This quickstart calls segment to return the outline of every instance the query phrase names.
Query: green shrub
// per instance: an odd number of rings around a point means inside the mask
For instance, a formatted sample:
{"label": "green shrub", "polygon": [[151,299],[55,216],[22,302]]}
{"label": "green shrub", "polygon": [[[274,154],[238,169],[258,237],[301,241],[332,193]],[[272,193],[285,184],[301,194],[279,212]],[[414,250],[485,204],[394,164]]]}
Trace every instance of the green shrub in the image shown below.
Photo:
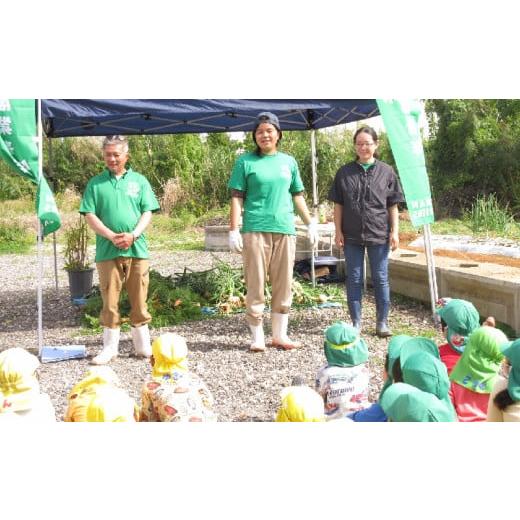
{"label": "green shrub", "polygon": [[15,223],[11,223],[11,224],[0,222],[0,254],[22,254],[28,252],[35,241],[35,237],[30,234],[26,229]]}
{"label": "green shrub", "polygon": [[468,224],[474,233],[491,232],[504,235],[508,234],[510,230],[514,225],[514,219],[509,210],[508,206],[504,207],[500,206],[496,197],[493,193],[489,195],[478,196],[470,209],[464,215],[464,219]]}

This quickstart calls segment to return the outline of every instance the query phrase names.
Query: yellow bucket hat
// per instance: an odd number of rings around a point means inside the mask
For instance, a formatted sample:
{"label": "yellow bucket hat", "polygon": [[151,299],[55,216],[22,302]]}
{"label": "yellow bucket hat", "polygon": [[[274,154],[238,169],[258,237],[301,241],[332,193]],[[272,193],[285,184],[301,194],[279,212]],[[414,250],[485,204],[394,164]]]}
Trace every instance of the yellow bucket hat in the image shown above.
{"label": "yellow bucket hat", "polygon": [[25,410],[31,407],[31,403],[35,397],[40,393],[40,388],[38,380],[35,373],[40,364],[38,358],[24,349],[19,347],[15,347],[6,350],[0,353],[0,413],[4,412]]}
{"label": "yellow bucket hat", "polygon": [[86,422],[136,422],[136,416],[137,408],[133,399],[128,396],[124,390],[114,387],[105,386],[93,395],[91,400],[86,409]]}
{"label": "yellow bucket hat", "polygon": [[317,392],[310,388],[305,386],[291,386],[282,390],[281,393],[282,402],[276,418],[276,422],[320,422],[325,421],[324,404],[322,397]]}
{"label": "yellow bucket hat", "polygon": [[152,372],[152,377],[161,377],[170,374],[174,371],[188,371],[188,365],[187,360],[188,350],[185,339],[180,335],[173,333],[166,333],[155,339],[152,344],[152,353],[154,360]]}

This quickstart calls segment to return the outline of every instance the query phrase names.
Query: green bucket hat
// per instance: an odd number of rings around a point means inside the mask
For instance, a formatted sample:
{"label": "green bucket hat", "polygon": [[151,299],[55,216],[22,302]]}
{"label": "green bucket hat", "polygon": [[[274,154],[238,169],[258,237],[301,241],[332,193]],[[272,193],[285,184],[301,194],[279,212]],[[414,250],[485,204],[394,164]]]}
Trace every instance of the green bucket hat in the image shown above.
{"label": "green bucket hat", "polygon": [[479,327],[479,313],[471,302],[460,299],[450,299],[445,305],[437,309],[436,312],[444,321],[448,327],[447,340],[451,347],[457,352],[463,353],[467,339],[473,330]]}
{"label": "green bucket hat", "polygon": [[520,401],[520,338],[510,343],[502,351],[503,355],[508,359],[511,365],[508,380],[508,392],[514,401]]}
{"label": "green bucket hat", "polygon": [[397,335],[392,337],[388,344],[388,357],[387,378],[381,390],[379,397],[379,400],[388,387],[393,383],[392,372],[392,368],[395,362],[400,356],[402,345],[410,339],[411,339],[411,336],[405,335]]}
{"label": "green bucket hat", "polygon": [[399,359],[400,357],[401,367],[405,364],[409,356],[410,356],[417,352],[425,352],[431,355],[436,359],[440,359],[440,356],[438,348],[435,342],[429,338],[423,337],[417,336],[419,337],[412,337],[402,345],[400,354]]}
{"label": "green bucket hat", "polygon": [[456,419],[454,413],[447,407],[445,403],[429,392],[424,392],[413,386],[405,383],[395,383],[388,388],[381,399],[380,404],[388,418],[392,421],[397,422],[454,422]]}
{"label": "green bucket hat", "polygon": [[368,349],[364,340],[360,337],[358,329],[342,321],[338,321],[326,329],[325,334],[324,350],[327,361],[329,365],[344,367],[351,367],[359,365],[366,362],[368,358]]}
{"label": "green bucket hat", "polygon": [[474,392],[488,394],[492,391],[497,374],[504,356],[502,350],[509,344],[509,340],[501,330],[493,327],[486,326],[482,326],[473,331],[469,337],[465,349],[450,375],[450,379],[460,385]]}
{"label": "green bucket hat", "polygon": [[404,382],[413,386],[423,391],[431,393],[441,400],[448,398],[448,393],[450,385],[446,367],[440,360],[429,353],[425,351],[417,351],[407,357],[404,363],[401,360],[401,365]]}

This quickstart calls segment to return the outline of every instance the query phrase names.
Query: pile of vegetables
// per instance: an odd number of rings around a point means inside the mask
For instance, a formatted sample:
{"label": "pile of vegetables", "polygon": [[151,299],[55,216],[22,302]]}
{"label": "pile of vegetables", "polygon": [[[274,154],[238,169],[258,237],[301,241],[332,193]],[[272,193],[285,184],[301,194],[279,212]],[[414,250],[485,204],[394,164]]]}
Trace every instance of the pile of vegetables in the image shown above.
{"label": "pile of vegetables", "polygon": [[[193,271],[186,267],[183,272],[168,276],[164,276],[154,270],[150,270],[150,281],[148,295],[148,308],[152,316],[151,326],[155,328],[173,325],[192,320],[197,320],[244,311],[246,288],[241,268],[236,268],[218,259],[214,268],[204,271]],[[293,306],[297,308],[312,306],[329,302],[344,302],[343,287],[331,284],[324,286],[313,288],[311,283],[303,279],[293,279]],[[102,307],[102,301],[98,286],[95,286],[83,309],[83,325],[97,332],[101,330],[98,317]],[[127,292],[123,290],[121,295],[120,310],[122,318],[122,330],[129,330],[128,316],[130,309]],[[266,306],[270,305],[271,295],[270,286],[266,283]]]}

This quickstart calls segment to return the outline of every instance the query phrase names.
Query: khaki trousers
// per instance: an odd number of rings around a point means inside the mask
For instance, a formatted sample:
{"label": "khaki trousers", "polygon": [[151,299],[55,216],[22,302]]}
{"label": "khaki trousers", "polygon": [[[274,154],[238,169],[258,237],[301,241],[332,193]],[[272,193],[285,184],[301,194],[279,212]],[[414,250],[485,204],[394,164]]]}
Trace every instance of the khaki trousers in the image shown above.
{"label": "khaki trousers", "polygon": [[105,327],[116,328],[120,326],[119,302],[121,289],[125,284],[131,307],[130,322],[133,327],[138,327],[151,322],[151,316],[147,309],[147,297],[149,281],[149,261],[145,259],[122,257],[96,263],[99,277],[100,290],[103,302],[103,306],[100,316],[100,324]]}
{"label": "khaki trousers", "polygon": [[291,283],[293,276],[296,242],[295,236],[277,233],[250,232],[243,234],[243,255],[244,272],[247,290],[246,301],[246,320],[250,325],[257,326],[262,324],[265,302],[264,287],[268,278],[271,283],[272,291],[271,312],[288,314],[292,301]]}

